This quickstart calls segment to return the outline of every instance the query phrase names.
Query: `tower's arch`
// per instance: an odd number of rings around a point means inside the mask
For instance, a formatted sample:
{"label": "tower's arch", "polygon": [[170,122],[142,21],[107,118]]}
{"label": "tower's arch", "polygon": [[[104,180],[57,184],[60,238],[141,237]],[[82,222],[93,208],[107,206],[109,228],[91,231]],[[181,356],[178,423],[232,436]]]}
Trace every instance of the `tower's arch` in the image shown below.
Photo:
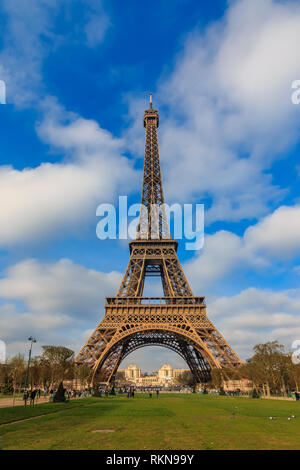
{"label": "tower's arch", "polygon": [[207,382],[210,378],[210,372],[212,368],[220,368],[219,363],[206,346],[194,336],[193,331],[185,331],[181,328],[177,327],[170,329],[157,328],[152,325],[129,328],[121,334],[105,348],[93,367],[93,378],[102,370],[102,380],[108,383],[113,381],[118,368],[120,364],[129,354],[138,349],[148,346],[159,346],[167,348],[180,355],[188,365],[194,378],[195,382]]}

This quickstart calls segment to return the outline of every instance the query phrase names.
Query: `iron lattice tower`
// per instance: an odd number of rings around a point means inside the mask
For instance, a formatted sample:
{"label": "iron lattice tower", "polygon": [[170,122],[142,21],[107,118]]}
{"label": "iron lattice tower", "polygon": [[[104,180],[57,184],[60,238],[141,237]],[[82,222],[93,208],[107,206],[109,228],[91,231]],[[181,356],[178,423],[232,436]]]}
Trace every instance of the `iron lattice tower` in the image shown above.
{"label": "iron lattice tower", "polygon": [[[129,242],[130,259],[116,297],[106,297],[105,315],[86,343],[75,358],[75,363],[89,365],[93,372],[93,379],[98,373],[101,381],[107,384],[113,382],[121,361],[133,351],[148,345],[164,346],[176,352],[185,360],[197,382],[209,381],[211,369],[234,368],[243,363],[206,315],[205,298],[194,296],[177,257],[177,241],[171,239],[164,206],[164,199],[159,154],[157,130],[159,123],[158,111],[152,108],[152,95],[150,95],[150,107],[144,113],[144,125],[146,132],[142,195],[141,199],[142,207],[135,240]],[[145,276],[157,276],[161,278],[164,297],[143,297]]]}

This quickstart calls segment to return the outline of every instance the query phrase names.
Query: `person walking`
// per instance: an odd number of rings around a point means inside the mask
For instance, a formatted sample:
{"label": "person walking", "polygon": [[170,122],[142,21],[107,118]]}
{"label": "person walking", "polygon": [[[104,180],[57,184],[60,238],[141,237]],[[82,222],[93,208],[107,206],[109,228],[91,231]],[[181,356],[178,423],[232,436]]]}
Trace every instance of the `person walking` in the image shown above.
{"label": "person walking", "polygon": [[34,405],[34,401],[36,396],[36,390],[32,390],[30,394],[30,405]]}
{"label": "person walking", "polygon": [[26,390],[23,395],[24,404],[25,406],[27,405],[27,401],[29,397],[29,394],[27,390]]}
{"label": "person walking", "polygon": [[156,390],[157,400],[159,397],[159,390],[158,389]]}

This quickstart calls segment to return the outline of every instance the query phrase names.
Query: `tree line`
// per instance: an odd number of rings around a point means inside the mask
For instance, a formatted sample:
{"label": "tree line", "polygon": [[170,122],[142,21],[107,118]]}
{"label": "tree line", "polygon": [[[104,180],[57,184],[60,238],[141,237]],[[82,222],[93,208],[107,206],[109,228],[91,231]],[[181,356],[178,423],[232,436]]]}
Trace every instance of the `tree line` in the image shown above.
{"label": "tree line", "polygon": [[[65,381],[75,381],[76,386],[84,386],[91,370],[85,366],[76,366],[73,361],[74,357],[74,351],[62,346],[43,346],[41,355],[32,358],[28,372],[27,386],[29,389],[40,388],[49,390],[58,387],[59,383]],[[17,393],[23,391],[26,378],[27,368],[27,360],[23,355],[19,354],[10,359],[4,364],[0,364],[0,391],[4,394],[10,394],[14,391]]]}
{"label": "tree line", "polygon": [[[300,364],[294,364],[290,353],[285,351],[284,346],[275,341],[261,344],[257,344],[253,349],[253,356],[240,367],[235,370],[223,369],[213,369],[211,375],[211,381],[205,384],[205,388],[214,388],[221,391],[225,380],[249,379],[256,393],[268,396],[272,394],[281,394],[285,395],[290,391],[300,391]],[[70,349],[60,346],[43,346],[41,355],[32,358],[28,374],[28,388],[38,388],[47,389],[56,388],[60,382],[70,381],[75,388],[87,386],[91,375],[91,369],[86,366],[79,366],[74,364],[74,352]],[[27,360],[19,354],[0,366],[0,392],[6,394],[23,391],[27,370]],[[191,372],[185,372],[176,379],[177,385],[196,387]]]}
{"label": "tree line", "polygon": [[[275,395],[286,395],[290,392],[299,392],[300,388],[300,364],[294,364],[292,360],[292,353],[284,351],[284,346],[277,341],[273,341],[262,344],[257,344],[253,349],[254,354],[251,358],[247,359],[243,365],[235,370],[225,369],[213,369],[211,372],[211,380],[204,387],[208,389],[216,389],[222,392],[224,381],[233,380],[247,379],[251,382],[253,389],[257,395],[262,395],[266,396]],[[191,372],[185,372],[175,380],[178,384],[193,387],[196,385]]]}

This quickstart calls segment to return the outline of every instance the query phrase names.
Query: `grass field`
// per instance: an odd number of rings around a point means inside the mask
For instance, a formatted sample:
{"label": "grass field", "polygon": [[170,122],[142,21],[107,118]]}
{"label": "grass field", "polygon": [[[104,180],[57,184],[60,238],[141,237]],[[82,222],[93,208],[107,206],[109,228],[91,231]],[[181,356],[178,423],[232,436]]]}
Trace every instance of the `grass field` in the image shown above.
{"label": "grass field", "polygon": [[[300,404],[295,402],[202,395],[161,394],[158,400],[154,396],[151,400],[147,395],[140,394],[133,399],[124,396],[80,399],[64,404],[47,403],[33,406],[0,409],[0,433],[3,449],[93,449],[120,450],[213,449],[300,449]],[[286,418],[292,415],[297,416],[290,421]],[[275,416],[276,420],[270,420],[269,416]]]}

